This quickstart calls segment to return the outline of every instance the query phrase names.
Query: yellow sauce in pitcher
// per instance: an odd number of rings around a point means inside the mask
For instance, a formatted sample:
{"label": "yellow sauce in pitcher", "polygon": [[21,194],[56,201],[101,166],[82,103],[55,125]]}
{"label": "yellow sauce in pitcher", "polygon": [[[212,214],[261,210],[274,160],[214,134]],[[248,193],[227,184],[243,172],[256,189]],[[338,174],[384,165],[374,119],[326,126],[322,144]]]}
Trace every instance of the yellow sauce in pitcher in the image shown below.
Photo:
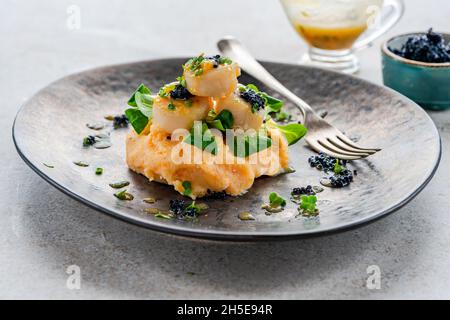
{"label": "yellow sauce in pitcher", "polygon": [[327,28],[303,25],[296,23],[295,28],[300,35],[312,46],[320,49],[329,50],[336,50],[349,49],[360,35],[365,31],[367,27],[366,25],[351,27],[331,28]]}

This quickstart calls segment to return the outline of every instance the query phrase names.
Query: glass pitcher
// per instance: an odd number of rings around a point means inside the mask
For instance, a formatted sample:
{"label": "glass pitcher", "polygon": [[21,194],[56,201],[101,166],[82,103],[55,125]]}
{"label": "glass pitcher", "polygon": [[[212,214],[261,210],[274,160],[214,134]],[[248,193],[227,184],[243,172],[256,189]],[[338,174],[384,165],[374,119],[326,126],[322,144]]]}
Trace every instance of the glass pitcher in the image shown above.
{"label": "glass pitcher", "polygon": [[291,23],[299,35],[306,41],[309,46],[308,52],[303,57],[302,62],[349,73],[355,73],[359,68],[358,60],[354,52],[370,45],[372,41],[393,27],[403,14],[404,7],[403,0],[280,0]]}

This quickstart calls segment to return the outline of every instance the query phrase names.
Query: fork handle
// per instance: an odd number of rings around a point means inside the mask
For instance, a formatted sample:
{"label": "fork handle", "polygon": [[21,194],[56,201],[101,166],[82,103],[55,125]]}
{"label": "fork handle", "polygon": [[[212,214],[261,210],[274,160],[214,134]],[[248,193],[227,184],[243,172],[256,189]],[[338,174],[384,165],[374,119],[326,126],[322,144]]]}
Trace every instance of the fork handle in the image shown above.
{"label": "fork handle", "polygon": [[266,86],[281,94],[298,106],[302,113],[305,121],[307,115],[314,112],[310,106],[303,100],[297,96],[283,85],[264,68],[249,52],[238,40],[233,37],[228,36],[220,40],[217,45],[221,53],[226,56],[237,62],[244,71],[261,82]]}

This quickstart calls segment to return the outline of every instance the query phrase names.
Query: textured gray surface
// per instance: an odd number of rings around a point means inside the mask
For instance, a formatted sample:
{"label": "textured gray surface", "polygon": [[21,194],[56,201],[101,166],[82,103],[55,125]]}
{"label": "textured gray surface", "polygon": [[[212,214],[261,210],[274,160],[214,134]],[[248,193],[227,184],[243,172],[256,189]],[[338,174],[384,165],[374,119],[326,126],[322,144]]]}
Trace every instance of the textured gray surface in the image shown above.
{"label": "textured gray surface", "polygon": [[[50,82],[69,73],[106,64],[161,57],[190,55],[202,51],[214,51],[215,40],[223,34],[234,34],[244,41],[258,58],[280,61],[295,61],[304,48],[284,17],[276,0],[234,1],[167,1],[141,1],[132,5],[127,1],[40,1],[34,4],[27,1],[3,1],[0,19],[0,79],[1,131],[0,140],[2,159],[0,193],[1,208],[0,241],[0,298],[308,298],[450,298],[450,196],[449,175],[450,111],[430,113],[442,134],[443,154],[440,168],[428,187],[407,206],[387,218],[357,230],[322,238],[275,243],[238,244],[201,241],[160,234],[123,223],[98,213],[72,200],[43,181],[22,162],[13,147],[10,130],[13,118],[20,104]],[[424,8],[421,0],[408,0],[406,15],[399,25],[386,36],[402,32],[423,30],[432,25],[439,30],[450,30],[448,15],[450,8],[447,0],[433,0]],[[362,64],[361,77],[380,83],[379,40],[374,47],[359,54]],[[67,290],[65,269],[72,264],[80,266],[82,275],[81,290]],[[70,4],[78,4],[81,10],[81,30],[68,30],[66,26],[66,10]],[[366,289],[366,267],[377,264],[381,270],[381,290]]]}

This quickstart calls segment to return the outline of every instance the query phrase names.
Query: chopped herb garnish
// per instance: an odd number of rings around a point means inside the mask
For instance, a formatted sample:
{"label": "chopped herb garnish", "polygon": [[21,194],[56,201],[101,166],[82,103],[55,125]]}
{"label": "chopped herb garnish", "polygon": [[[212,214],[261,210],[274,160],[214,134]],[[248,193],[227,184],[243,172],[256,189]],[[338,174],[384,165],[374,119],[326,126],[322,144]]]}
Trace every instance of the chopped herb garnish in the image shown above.
{"label": "chopped herb garnish", "polygon": [[168,105],[168,109],[172,111],[175,110],[176,110],[176,106],[172,103],[169,103]]}
{"label": "chopped herb garnish", "polygon": [[54,168],[54,166],[46,163],[43,163],[43,165],[49,168]]}
{"label": "chopped herb garnish", "polygon": [[177,77],[177,80],[182,87],[186,88],[186,81],[182,75],[181,77]]}
{"label": "chopped herb garnish", "polygon": [[115,116],[111,115],[108,115],[104,116],[104,118],[105,119],[109,121],[113,121]]}
{"label": "chopped herb garnish", "polygon": [[81,161],[74,161],[76,162],[72,162],[76,165],[82,167],[88,167],[89,165],[88,163]]}
{"label": "chopped herb garnish", "polygon": [[122,188],[129,185],[130,183],[131,182],[125,180],[123,181],[116,182],[114,183],[110,183],[109,186],[116,189]]}
{"label": "chopped herb garnish", "polygon": [[96,167],[95,174],[98,175],[102,175],[103,171],[103,168],[99,167],[97,169]]}
{"label": "chopped herb garnish", "polygon": [[184,66],[184,67],[193,72],[194,72],[194,75],[197,76],[201,75],[203,72],[202,64],[205,59],[203,52],[202,54],[196,57],[189,59]]}
{"label": "chopped herb garnish", "polygon": [[190,131],[188,135],[185,137],[184,142],[192,145],[205,151],[209,152],[214,155],[216,155],[218,151],[218,147],[214,136],[209,129],[206,123],[202,123],[198,121],[196,121]]}
{"label": "chopped herb garnish", "polygon": [[301,195],[301,200],[300,209],[302,209],[304,215],[310,216],[311,215],[316,215],[318,214],[318,210],[316,207],[317,197],[314,195],[303,195],[302,197]]}
{"label": "chopped herb garnish", "polygon": [[240,220],[246,221],[251,220],[255,220],[255,217],[249,212],[240,212],[238,216]]}
{"label": "chopped herb garnish", "polygon": [[123,190],[115,193],[114,192],[114,196],[118,198],[120,200],[130,201],[134,199],[134,196],[132,194],[128,193],[126,189]]}
{"label": "chopped herb garnish", "polygon": [[153,98],[150,89],[145,86],[142,83],[129,99],[128,104],[131,108],[125,110],[125,114],[135,131],[139,134],[144,130],[152,116],[153,102]]}
{"label": "chopped herb garnish", "polygon": [[183,195],[187,196],[191,195],[192,191],[191,181],[190,183],[190,181],[183,181],[182,183],[183,189],[184,187]]}

